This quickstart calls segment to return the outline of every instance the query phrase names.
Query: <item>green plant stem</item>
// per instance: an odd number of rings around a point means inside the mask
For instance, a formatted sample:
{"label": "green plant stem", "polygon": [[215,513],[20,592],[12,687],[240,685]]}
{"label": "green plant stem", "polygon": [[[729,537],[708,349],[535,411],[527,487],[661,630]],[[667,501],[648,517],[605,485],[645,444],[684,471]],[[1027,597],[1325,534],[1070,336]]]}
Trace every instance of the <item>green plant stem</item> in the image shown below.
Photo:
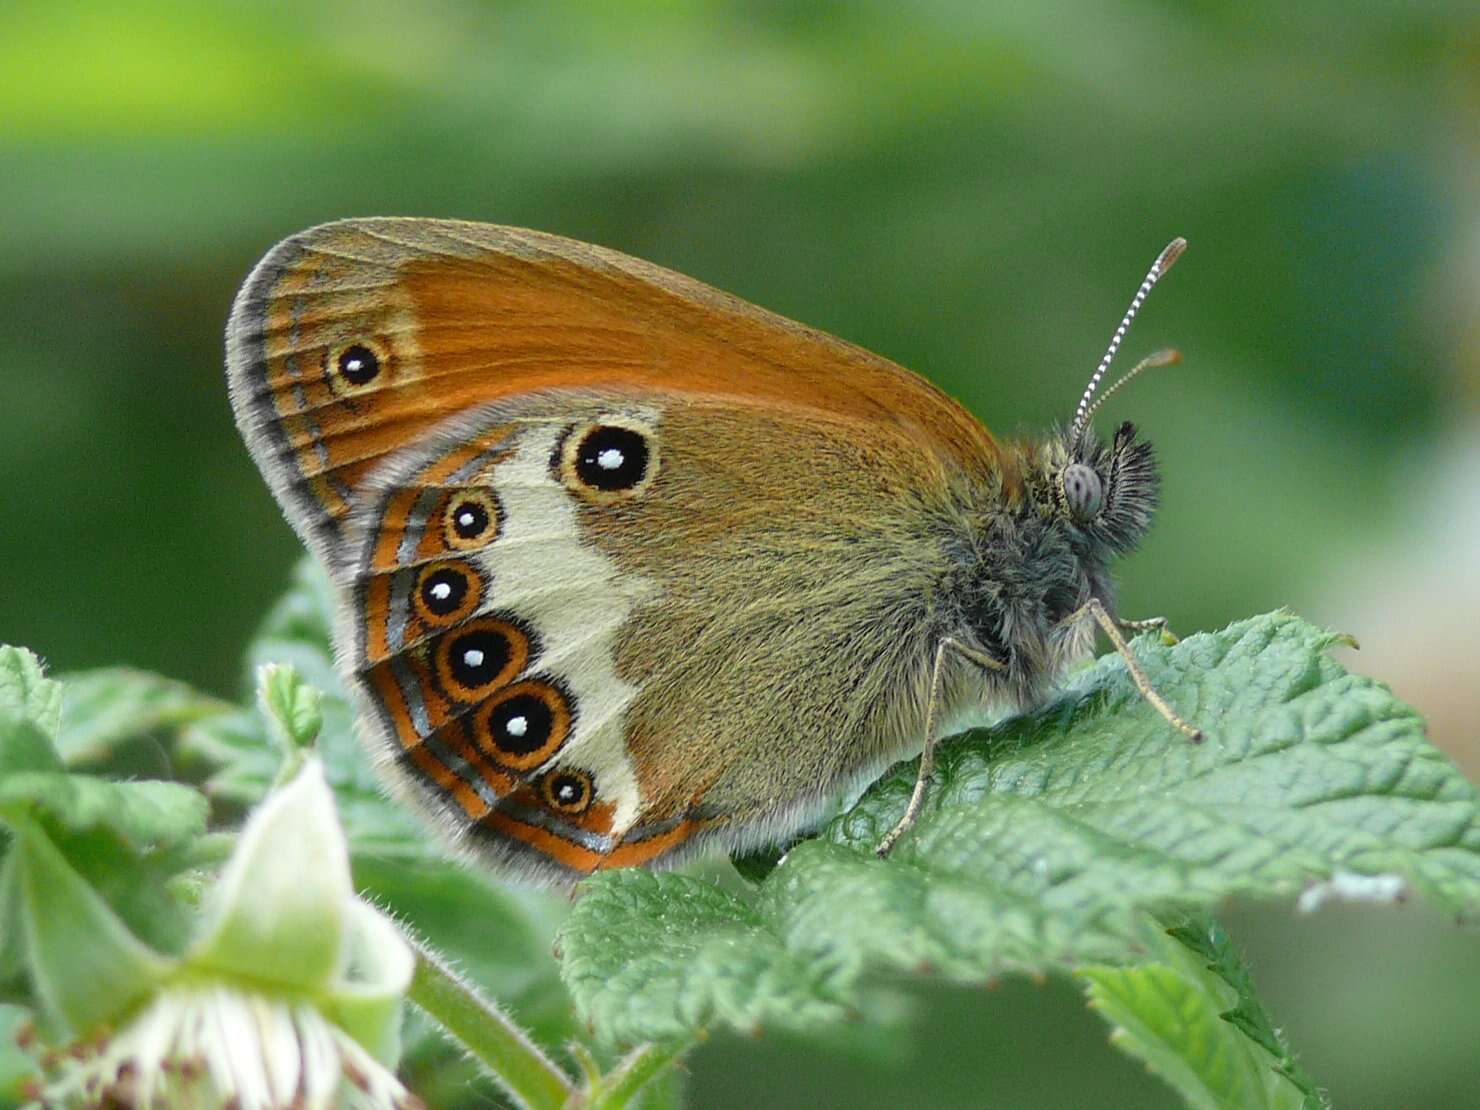
{"label": "green plant stem", "polygon": [[556,1110],[565,1105],[575,1089],[567,1075],[532,1042],[522,1029],[505,1013],[424,946],[416,942],[416,966],[409,994],[412,1001],[472,1053],[517,1105],[535,1110]]}
{"label": "green plant stem", "polygon": [[622,1110],[629,1106],[646,1085],[667,1071],[682,1053],[692,1046],[692,1042],[682,1040],[665,1044],[646,1044],[636,1049],[627,1056],[605,1077],[596,1085],[587,1104],[589,1110]]}

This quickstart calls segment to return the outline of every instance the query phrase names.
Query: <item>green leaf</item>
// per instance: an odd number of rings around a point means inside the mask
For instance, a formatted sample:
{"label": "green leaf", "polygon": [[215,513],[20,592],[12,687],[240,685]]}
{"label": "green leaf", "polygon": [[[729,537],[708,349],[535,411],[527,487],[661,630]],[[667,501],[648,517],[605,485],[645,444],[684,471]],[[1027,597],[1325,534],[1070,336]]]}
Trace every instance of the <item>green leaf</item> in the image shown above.
{"label": "green leaf", "polygon": [[[250,804],[261,799],[273,785],[281,759],[267,717],[284,711],[290,719],[305,712],[308,706],[294,706],[302,690],[316,689],[322,721],[318,746],[331,782],[347,776],[374,782],[354,734],[353,715],[346,692],[334,666],[330,635],[333,619],[334,591],[317,562],[306,557],[296,567],[290,588],[271,609],[247,650],[251,708],[209,718],[188,729],[181,745],[185,754],[218,766],[209,783],[212,793]],[[264,667],[275,677],[264,698],[260,696]],[[311,724],[311,715],[302,717],[301,725]]]}
{"label": "green leaf", "polygon": [[[190,867],[190,852],[206,826],[207,800],[194,788],[170,782],[113,782],[87,775],[58,772],[22,772],[0,779],[0,818],[13,825],[36,823],[42,827],[53,845],[139,937],[163,951],[177,952],[191,924],[190,909],[170,882]],[[0,970],[1,975],[10,967],[9,917],[0,910]],[[11,870],[8,862],[0,880]]]}
{"label": "green leaf", "polygon": [[114,782],[86,775],[54,772],[19,772],[0,779],[0,818],[38,818],[49,827],[74,833],[105,829],[134,850],[181,844],[205,832],[207,801],[197,790],[182,784],[156,781]]}
{"label": "green leaf", "polygon": [[622,1042],[677,1040],[714,1021],[752,1032],[771,1022],[802,1027],[847,1016],[847,1008],[829,986],[830,974],[790,949],[762,911],[708,882],[688,876],[619,870],[589,885],[559,934],[563,976],[582,1016],[601,1034]]}
{"label": "green leaf", "polygon": [[591,880],[560,934],[566,979],[581,1015],[616,1040],[661,1039],[717,1022],[748,1030],[771,1022],[802,1027],[857,1006],[861,976],[872,969],[933,969],[955,980],[974,980],[1016,970],[1063,971],[1084,963],[1132,964],[1146,956],[1143,912],[1206,906],[1230,896],[1290,897],[1336,873],[1391,874],[1450,910],[1468,914],[1480,907],[1480,802],[1475,789],[1424,739],[1421,719],[1378,683],[1348,673],[1324,653],[1336,638],[1288,614],[1274,613],[1169,646],[1144,636],[1133,645],[1153,684],[1209,735],[1191,745],[1138,696],[1118,656],[1106,656],[1077,675],[1064,697],[1038,712],[946,743],[922,819],[885,862],[871,850],[902,813],[915,775],[912,764],[888,775],[816,839],[798,845],[748,898],[721,892],[679,875],[603,874]]}
{"label": "green leaf", "polygon": [[62,690],[58,682],[45,678],[41,662],[33,653],[24,648],[0,645],[0,719],[30,721],[47,736],[54,737],[57,733],[61,716]]}
{"label": "green leaf", "polygon": [[290,588],[269,612],[248,650],[247,689],[255,689],[257,671],[265,663],[284,663],[292,665],[306,682],[327,693],[342,697],[342,687],[335,669],[332,648],[332,632],[336,603],[332,585],[317,561],[306,557],[296,566]]}
{"label": "green leaf", "polygon": [[259,668],[258,703],[274,728],[281,749],[288,751],[312,746],[323,726],[322,692],[305,682],[292,664],[268,663]]}
{"label": "green leaf", "polygon": [[105,759],[121,742],[160,731],[171,731],[229,710],[229,704],[200,692],[186,684],[147,672],[125,668],[107,668],[64,675],[62,722],[58,746],[68,764],[90,763]]}
{"label": "green leaf", "polygon": [[273,745],[267,724],[257,709],[240,709],[188,725],[180,737],[177,752],[183,764],[204,764],[210,769],[205,772],[204,789],[209,797],[243,806],[250,806],[264,797],[274,781],[281,759],[281,752]]}
{"label": "green leaf", "polygon": [[0,721],[0,783],[14,773],[47,772],[60,771],[64,765],[51,739],[32,722],[23,720]]}
{"label": "green leaf", "polygon": [[60,719],[63,690],[58,682],[44,678],[42,665],[35,655],[23,648],[0,646],[0,777],[14,771],[59,770],[63,764],[53,744]]}
{"label": "green leaf", "polygon": [[0,859],[0,984],[7,984],[19,978],[23,970],[25,953],[17,869],[17,853],[12,843],[7,843]]}
{"label": "green leaf", "polygon": [[86,1035],[153,991],[170,969],[170,964],[140,942],[96,891],[80,876],[39,828],[24,822],[16,830],[16,883],[22,910],[28,966],[38,995],[53,1018],[72,1036]]}
{"label": "green leaf", "polygon": [[1237,999],[1237,1006],[1221,1015],[1275,1058],[1277,1070],[1303,1091],[1307,1099],[1324,1105],[1324,1099],[1295,1059],[1281,1032],[1274,1027],[1255,994],[1249,973],[1223,928],[1209,917],[1188,916],[1184,921],[1169,928],[1166,933],[1199,959],[1206,971],[1214,974],[1232,989]]}
{"label": "green leaf", "polygon": [[1131,967],[1091,966],[1077,972],[1087,984],[1090,1004],[1113,1025],[1112,1043],[1142,1060],[1180,1093],[1190,1106],[1212,1110],[1235,1107],[1257,1110],[1319,1110],[1327,1103],[1296,1063],[1254,996],[1249,977],[1223,930],[1211,921],[1190,921],[1165,931],[1147,927],[1148,960]]}

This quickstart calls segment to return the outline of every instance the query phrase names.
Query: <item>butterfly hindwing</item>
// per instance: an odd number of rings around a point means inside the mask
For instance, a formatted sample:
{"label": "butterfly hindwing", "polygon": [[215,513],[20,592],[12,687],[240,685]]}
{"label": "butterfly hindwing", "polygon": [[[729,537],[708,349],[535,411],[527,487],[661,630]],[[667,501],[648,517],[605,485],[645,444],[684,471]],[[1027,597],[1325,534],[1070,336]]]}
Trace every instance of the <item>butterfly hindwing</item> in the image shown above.
{"label": "butterfly hindwing", "polygon": [[571,429],[612,420],[654,431],[654,412],[630,407],[612,413],[570,397],[498,404],[464,415],[386,462],[365,485],[361,505],[346,519],[344,549],[358,554],[353,563],[340,562],[339,576],[355,600],[342,636],[379,732],[379,745],[411,781],[413,795],[449,813],[472,840],[490,844],[501,857],[522,845],[570,872],[594,870],[638,819],[641,798],[624,745],[624,716],[638,690],[614,673],[615,639],[635,603],[652,585],[633,575],[619,576],[614,563],[582,540],[575,504],[553,460]]}

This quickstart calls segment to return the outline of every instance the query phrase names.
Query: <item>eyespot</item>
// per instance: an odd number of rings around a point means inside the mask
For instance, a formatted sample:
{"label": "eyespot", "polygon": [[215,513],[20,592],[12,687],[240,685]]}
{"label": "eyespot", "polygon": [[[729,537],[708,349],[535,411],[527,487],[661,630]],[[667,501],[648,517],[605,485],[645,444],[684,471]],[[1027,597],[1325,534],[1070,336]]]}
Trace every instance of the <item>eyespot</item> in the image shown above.
{"label": "eyespot", "polygon": [[593,501],[605,503],[637,494],[650,482],[656,471],[657,458],[653,437],[646,429],[624,423],[604,422],[577,429],[566,438],[559,456],[560,475],[565,484]]}
{"label": "eyespot", "polygon": [[434,626],[447,626],[455,623],[471,614],[480,602],[482,591],[482,578],[475,570],[461,562],[443,562],[426,565],[418,574],[413,597],[418,616]]}
{"label": "eyespot", "polygon": [[595,429],[586,436],[578,447],[575,460],[575,470],[578,477],[588,485],[606,491],[630,489],[639,483],[646,472],[647,450],[645,441],[641,435],[629,429],[609,426]]}
{"label": "eyespot", "polygon": [[589,808],[595,794],[592,776],[584,771],[568,769],[555,769],[544,775],[540,783],[541,795],[550,806],[560,812],[573,815],[579,815]]}
{"label": "eyespot", "polygon": [[370,341],[360,341],[345,346],[333,354],[331,364],[337,376],[354,388],[363,387],[376,379],[382,371],[384,360],[381,354]]}
{"label": "eyespot", "polygon": [[1092,520],[1099,512],[1103,499],[1102,483],[1098,473],[1093,468],[1081,463],[1073,463],[1064,468],[1059,479],[1060,488],[1064,504],[1071,516],[1080,521]]}
{"label": "eyespot", "polygon": [[448,500],[442,523],[443,538],[447,547],[456,550],[467,550],[484,547],[497,536],[501,521],[501,512],[496,499],[484,490],[467,490],[455,494]]}
{"label": "eyespot", "polygon": [[480,746],[501,763],[516,770],[527,770],[539,766],[557,752],[571,731],[572,712],[565,694],[551,682],[526,679],[509,687],[497,695],[485,710],[479,713],[476,725],[476,737]]}
{"label": "eyespot", "polygon": [[524,632],[510,622],[490,617],[476,619],[442,637],[436,645],[434,657],[436,673],[445,692],[456,701],[474,701],[484,697],[509,681],[527,666],[530,655],[530,642]]}

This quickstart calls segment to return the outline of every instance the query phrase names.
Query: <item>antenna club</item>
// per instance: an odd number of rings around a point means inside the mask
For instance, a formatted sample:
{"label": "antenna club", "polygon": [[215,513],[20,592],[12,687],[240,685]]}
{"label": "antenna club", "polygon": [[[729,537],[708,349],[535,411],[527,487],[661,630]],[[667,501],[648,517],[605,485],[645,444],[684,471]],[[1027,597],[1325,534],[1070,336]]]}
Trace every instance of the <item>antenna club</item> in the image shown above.
{"label": "antenna club", "polygon": [[1179,236],[1173,239],[1163,250],[1156,260],[1156,269],[1162,274],[1169,270],[1187,249],[1188,244],[1186,239]]}

